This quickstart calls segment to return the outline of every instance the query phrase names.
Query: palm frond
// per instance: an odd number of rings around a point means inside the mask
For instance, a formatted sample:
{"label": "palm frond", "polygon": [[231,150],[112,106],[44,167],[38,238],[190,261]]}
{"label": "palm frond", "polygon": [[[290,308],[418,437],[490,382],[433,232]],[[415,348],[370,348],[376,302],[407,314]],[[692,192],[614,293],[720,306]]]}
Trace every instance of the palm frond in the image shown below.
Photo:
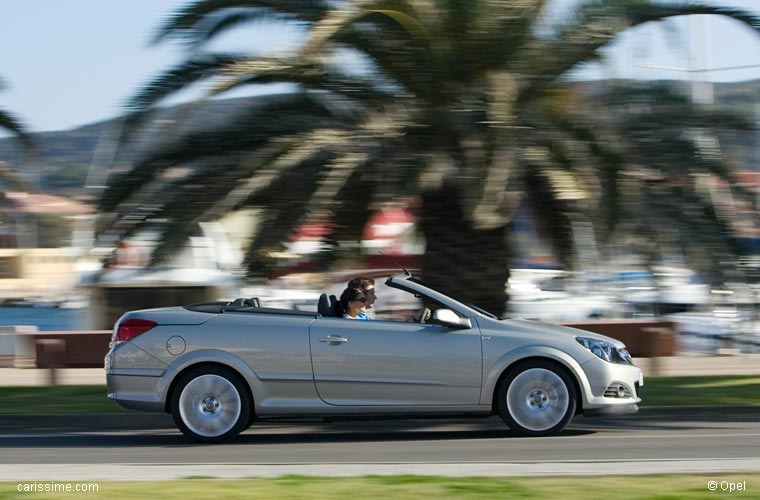
{"label": "palm frond", "polygon": [[574,209],[566,202],[561,200],[550,179],[545,173],[540,163],[532,163],[523,172],[524,198],[530,207],[539,233],[554,243],[554,253],[566,268],[572,268],[574,256],[573,231],[569,215]]}
{"label": "palm frond", "polygon": [[[170,38],[193,41],[206,40],[241,23],[260,19],[277,20],[291,20],[305,22],[317,22],[329,8],[329,1],[325,0],[201,0],[179,10],[166,21],[156,34],[153,43],[158,43]],[[209,21],[207,26],[202,26],[205,20]]]}
{"label": "palm frond", "polygon": [[[338,33],[332,42],[337,46],[349,48],[363,55],[377,71],[377,81],[385,80],[390,87],[399,87],[406,93],[412,94],[427,102],[434,101],[440,90],[432,74],[436,72],[427,56],[427,49],[405,41],[406,34],[387,18],[377,18],[375,23],[383,26],[382,31],[362,25],[353,25]],[[399,36],[390,36],[391,33]]]}
{"label": "palm frond", "polygon": [[682,253],[693,268],[703,270],[710,275],[709,283],[716,286],[726,282],[726,263],[731,261],[730,256],[741,254],[726,219],[720,216],[710,200],[697,194],[690,184],[671,186],[654,183],[644,189],[644,201],[652,214],[649,219],[655,227],[659,228],[660,237],[664,242],[669,237],[673,245],[682,244]]}
{"label": "palm frond", "polygon": [[[149,265],[153,266],[164,262],[184,246],[188,237],[192,235],[198,223],[209,219],[205,216],[218,200],[226,196],[233,187],[239,165],[237,158],[234,157],[215,162],[202,169],[168,189],[163,190],[170,194],[164,197],[164,204],[161,210],[156,212],[151,216],[155,219],[164,219],[168,221],[159,237],[159,244],[152,253]],[[216,182],[208,182],[212,178]]]}
{"label": "palm frond", "polygon": [[345,87],[354,88],[358,91],[374,91],[374,95],[380,95],[367,79],[350,78],[333,71],[337,68],[326,63],[330,59],[321,57],[315,61],[301,58],[293,60],[264,57],[249,57],[235,62],[219,70],[220,81],[212,88],[211,95],[219,95],[242,86],[275,83],[288,83],[300,85],[302,89],[309,88],[334,88]]}
{"label": "palm frond", "polygon": [[366,177],[365,170],[372,169],[371,161],[378,158],[371,158],[365,165],[363,169],[355,169],[343,185],[335,198],[341,201],[333,210],[334,216],[334,223],[328,237],[335,241],[360,241],[367,222],[372,213],[371,207],[374,201],[374,194],[377,188],[377,184]]}
{"label": "palm frond", "polygon": [[26,147],[30,149],[34,147],[34,143],[30,135],[26,132],[24,127],[18,119],[6,111],[0,110],[0,128],[5,129],[15,134],[24,145]]}
{"label": "palm frond", "polygon": [[623,213],[622,200],[621,177],[630,164],[616,142],[602,135],[592,126],[585,125],[578,122],[569,122],[565,120],[557,123],[558,127],[566,133],[580,141],[587,146],[598,164],[598,171],[600,186],[599,210],[602,229],[608,237],[613,233],[617,225],[621,222]]}
{"label": "palm frond", "polygon": [[284,249],[284,244],[297,227],[305,221],[308,214],[308,200],[316,188],[315,179],[319,179],[324,164],[332,158],[325,152],[303,163],[300,168],[288,171],[265,189],[258,192],[248,200],[247,205],[254,207],[263,207],[259,223],[247,249],[244,264],[249,277],[266,276],[272,260],[266,254]]}
{"label": "palm frond", "polygon": [[127,107],[133,112],[143,111],[158,103],[164,98],[204,79],[216,76],[217,72],[247,58],[247,56],[232,54],[201,54],[172,68],[155,78],[128,101]]}
{"label": "palm frond", "polygon": [[274,137],[296,135],[313,129],[334,127],[338,128],[351,127],[351,123],[339,122],[326,106],[304,93],[283,95],[275,97],[269,96],[264,100],[256,100],[251,110],[244,110],[222,127],[213,131],[200,130],[187,133],[164,145],[160,149],[149,154],[129,171],[115,178],[101,196],[99,209],[108,213],[142,186],[154,179],[161,173],[172,166],[216,156],[222,151],[226,154],[254,150],[266,144]]}
{"label": "palm frond", "polygon": [[367,161],[368,156],[365,152],[340,152],[330,163],[324,166],[324,172],[309,201],[308,206],[310,215],[317,219],[329,218],[338,204],[337,196],[353,173],[357,170]]}
{"label": "palm frond", "polygon": [[413,40],[423,47],[430,47],[432,39],[428,30],[413,13],[405,9],[387,9],[387,2],[383,0],[378,0],[360,4],[358,8],[331,11],[312,28],[310,36],[303,47],[302,52],[307,55],[320,53],[331,43],[353,26],[364,21],[376,23],[389,23],[400,28],[410,40]]}
{"label": "palm frond", "polygon": [[279,23],[284,26],[289,26],[295,20],[296,16],[286,14],[274,15],[269,11],[261,9],[249,9],[247,10],[235,10],[220,16],[215,16],[206,22],[202,22],[195,26],[193,30],[187,33],[184,38],[189,50],[198,50],[202,45],[219,36],[229,31],[246,24],[260,23],[267,22],[268,26],[274,23]]}
{"label": "palm frond", "polygon": [[[665,4],[653,3],[649,0],[603,0],[581,5],[569,23],[560,29],[555,39],[539,40],[523,53],[515,68],[532,75],[529,82],[526,82],[521,100],[526,100],[539,95],[545,86],[557,80],[579,64],[594,59],[600,49],[614,40],[619,33],[638,25],[658,21],[677,16],[694,15],[717,15],[737,20],[760,34],[760,18],[744,10],[705,4]],[[544,55],[539,59],[535,59],[538,54]]]}
{"label": "palm frond", "polygon": [[250,203],[259,193],[268,189],[275,183],[277,179],[289,171],[296,170],[312,161],[315,157],[331,150],[343,140],[348,139],[344,132],[339,130],[321,129],[290,138],[281,137],[273,141],[270,148],[261,148],[265,151],[258,151],[244,163],[250,163],[254,161],[259,164],[254,168],[245,169],[250,175],[239,173],[237,181],[232,181],[233,188],[224,199],[214,206],[210,213],[219,217],[227,212],[237,210]]}
{"label": "palm frond", "polygon": [[[461,33],[462,41],[456,45],[461,48],[455,58],[461,61],[466,61],[463,77],[467,79],[478,79],[482,74],[495,70],[502,70],[508,67],[513,58],[519,55],[521,48],[533,39],[536,21],[547,4],[547,0],[516,2],[509,0],[491,0],[480,4],[473,2],[451,2],[455,3],[471,3],[470,9],[474,11],[475,17],[471,22],[473,26]],[[453,29],[461,30],[462,27]]]}

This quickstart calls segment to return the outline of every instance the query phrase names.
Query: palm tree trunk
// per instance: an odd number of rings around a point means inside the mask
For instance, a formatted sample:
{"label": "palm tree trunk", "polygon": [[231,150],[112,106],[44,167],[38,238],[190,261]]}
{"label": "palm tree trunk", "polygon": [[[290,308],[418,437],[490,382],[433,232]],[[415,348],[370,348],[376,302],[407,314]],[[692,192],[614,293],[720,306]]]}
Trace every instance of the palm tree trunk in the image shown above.
{"label": "palm tree trunk", "polygon": [[498,315],[505,314],[508,297],[505,288],[509,275],[508,261],[510,253],[506,236],[506,226],[478,230],[464,215],[461,204],[461,191],[454,185],[445,185],[439,189],[422,194],[421,228],[426,241],[426,249],[422,261],[422,273],[424,281],[431,287],[466,303],[472,304]]}

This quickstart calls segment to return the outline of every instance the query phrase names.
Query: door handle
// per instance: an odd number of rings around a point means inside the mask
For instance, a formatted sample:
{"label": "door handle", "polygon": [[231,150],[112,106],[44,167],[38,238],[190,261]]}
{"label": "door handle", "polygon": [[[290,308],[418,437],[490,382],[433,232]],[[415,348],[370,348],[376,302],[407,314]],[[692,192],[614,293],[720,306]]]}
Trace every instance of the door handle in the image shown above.
{"label": "door handle", "polygon": [[344,337],[342,337],[338,335],[329,335],[328,337],[324,338],[324,337],[319,339],[320,342],[325,343],[334,344],[347,343],[348,339]]}

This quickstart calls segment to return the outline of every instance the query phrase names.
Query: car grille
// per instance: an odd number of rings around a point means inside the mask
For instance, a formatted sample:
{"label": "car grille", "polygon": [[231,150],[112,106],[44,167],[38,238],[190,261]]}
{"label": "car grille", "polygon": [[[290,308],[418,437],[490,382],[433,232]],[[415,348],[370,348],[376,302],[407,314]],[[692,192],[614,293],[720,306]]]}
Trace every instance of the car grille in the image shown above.
{"label": "car grille", "polygon": [[604,393],[604,397],[615,398],[631,398],[632,396],[630,389],[626,385],[618,383],[616,383],[609,386]]}

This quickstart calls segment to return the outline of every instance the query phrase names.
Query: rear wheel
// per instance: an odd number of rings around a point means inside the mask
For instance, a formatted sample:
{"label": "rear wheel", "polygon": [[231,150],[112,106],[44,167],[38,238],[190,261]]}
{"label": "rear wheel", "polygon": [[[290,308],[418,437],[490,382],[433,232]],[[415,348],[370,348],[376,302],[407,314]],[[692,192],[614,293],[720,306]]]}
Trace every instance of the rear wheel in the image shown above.
{"label": "rear wheel", "polygon": [[251,401],[243,381],[230,370],[220,367],[201,367],[184,374],[180,379],[172,396],[172,414],[176,424],[183,434],[197,442],[208,443],[221,442],[236,436],[243,431],[251,420]]}
{"label": "rear wheel", "polygon": [[535,360],[520,364],[510,369],[497,387],[497,408],[500,416],[515,433],[527,436],[545,436],[557,434],[565,428],[575,414],[576,398],[573,383],[564,369],[552,362],[541,360]]}

